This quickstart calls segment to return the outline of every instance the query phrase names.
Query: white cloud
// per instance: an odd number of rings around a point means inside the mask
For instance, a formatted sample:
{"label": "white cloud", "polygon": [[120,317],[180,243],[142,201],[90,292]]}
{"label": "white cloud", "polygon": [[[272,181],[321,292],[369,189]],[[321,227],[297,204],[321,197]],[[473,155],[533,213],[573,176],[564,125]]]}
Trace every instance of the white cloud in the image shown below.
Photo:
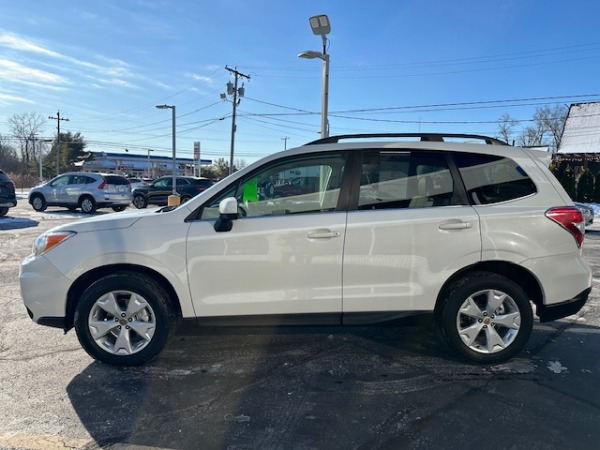
{"label": "white cloud", "polygon": [[35,85],[40,83],[63,84],[67,83],[67,79],[61,76],[45,71],[25,66],[10,60],[0,59],[0,79],[4,79],[8,81],[17,82],[23,84]]}
{"label": "white cloud", "polygon": [[0,35],[0,46],[2,46],[18,50],[37,53],[42,54],[49,56],[56,57],[63,57],[60,54],[42,47],[33,43],[23,39],[13,34],[5,33]]}
{"label": "white cloud", "polygon": [[199,81],[203,82],[207,84],[213,84],[214,82],[214,80],[212,78],[205,76],[194,74],[190,74],[191,78],[197,81]]}
{"label": "white cloud", "polygon": [[8,105],[14,103],[25,103],[34,104],[35,102],[29,99],[22,97],[8,94],[4,94],[0,93],[0,104]]}

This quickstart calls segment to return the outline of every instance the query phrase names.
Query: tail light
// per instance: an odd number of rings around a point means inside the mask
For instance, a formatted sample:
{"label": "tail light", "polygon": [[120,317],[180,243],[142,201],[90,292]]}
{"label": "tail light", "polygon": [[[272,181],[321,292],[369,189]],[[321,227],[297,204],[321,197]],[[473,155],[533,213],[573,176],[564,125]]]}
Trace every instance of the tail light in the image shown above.
{"label": "tail light", "polygon": [[577,244],[578,248],[581,248],[584,239],[585,227],[584,219],[583,215],[579,209],[575,207],[557,207],[551,209],[546,212],[547,217],[557,223],[572,234]]}
{"label": "tail light", "polygon": [[107,181],[103,176],[102,179],[103,180],[99,186],[98,185],[98,189],[104,189],[107,184]]}

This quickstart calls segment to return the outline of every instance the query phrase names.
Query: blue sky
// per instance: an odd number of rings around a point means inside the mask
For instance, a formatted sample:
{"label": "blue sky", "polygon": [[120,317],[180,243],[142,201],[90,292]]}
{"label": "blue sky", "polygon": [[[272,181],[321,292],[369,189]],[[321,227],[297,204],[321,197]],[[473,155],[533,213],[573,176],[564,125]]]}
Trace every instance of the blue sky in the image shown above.
{"label": "blue sky", "polygon": [[[171,150],[171,112],[154,108],[158,103],[177,106],[177,154],[192,157],[194,141],[201,141],[203,158],[229,158],[232,104],[219,99],[232,77],[225,69],[226,65],[250,76],[238,110],[235,156],[249,162],[287,147],[296,146],[319,137],[321,102],[321,61],[297,58],[302,50],[321,50],[321,38],[312,34],[307,18],[326,13],[331,21],[328,49],[331,58],[329,111],[330,133],[433,131],[497,134],[497,120],[504,112],[521,121],[519,127],[528,126],[536,106],[600,100],[600,36],[597,31],[600,3],[594,0],[571,1],[503,0],[372,0],[305,1],[229,0],[110,0],[64,1],[21,0],[0,2],[0,135],[9,135],[8,119],[14,114],[37,112],[45,117],[59,114],[70,121],[61,123],[61,129],[83,134],[90,150],[147,154],[147,148],[168,156]],[[43,136],[54,137],[56,120],[48,120]]]}

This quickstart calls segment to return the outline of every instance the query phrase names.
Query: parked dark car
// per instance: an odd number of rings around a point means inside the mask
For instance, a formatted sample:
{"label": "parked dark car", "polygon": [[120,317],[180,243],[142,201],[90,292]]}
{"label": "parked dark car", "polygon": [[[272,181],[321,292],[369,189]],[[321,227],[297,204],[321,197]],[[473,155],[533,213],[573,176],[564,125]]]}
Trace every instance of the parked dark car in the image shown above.
{"label": "parked dark car", "polygon": [[9,208],[17,205],[15,190],[15,185],[5,173],[0,169],[0,217],[5,216],[7,213]]}
{"label": "parked dark car", "polygon": [[[146,208],[149,204],[163,206],[168,204],[168,198],[172,193],[172,176],[165,176],[155,180],[148,185],[136,188],[133,192],[133,204],[137,209]],[[185,176],[178,176],[176,179],[176,191],[180,197],[181,204],[185,202],[213,185],[213,183],[210,179]]]}

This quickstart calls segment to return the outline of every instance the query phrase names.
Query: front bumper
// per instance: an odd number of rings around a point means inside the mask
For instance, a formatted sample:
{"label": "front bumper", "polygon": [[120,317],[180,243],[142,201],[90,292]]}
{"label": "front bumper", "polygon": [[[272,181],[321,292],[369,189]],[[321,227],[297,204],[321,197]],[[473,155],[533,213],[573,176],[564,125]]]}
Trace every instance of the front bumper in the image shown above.
{"label": "front bumper", "polygon": [[44,257],[40,257],[29,257],[22,261],[19,278],[21,293],[24,304],[32,320],[38,324],[64,327],[66,312],[67,293],[71,282]]}
{"label": "front bumper", "polygon": [[546,322],[556,320],[577,313],[585,304],[591,291],[591,287],[582,292],[574,298],[564,302],[550,305],[537,305],[536,312],[541,322]]}

